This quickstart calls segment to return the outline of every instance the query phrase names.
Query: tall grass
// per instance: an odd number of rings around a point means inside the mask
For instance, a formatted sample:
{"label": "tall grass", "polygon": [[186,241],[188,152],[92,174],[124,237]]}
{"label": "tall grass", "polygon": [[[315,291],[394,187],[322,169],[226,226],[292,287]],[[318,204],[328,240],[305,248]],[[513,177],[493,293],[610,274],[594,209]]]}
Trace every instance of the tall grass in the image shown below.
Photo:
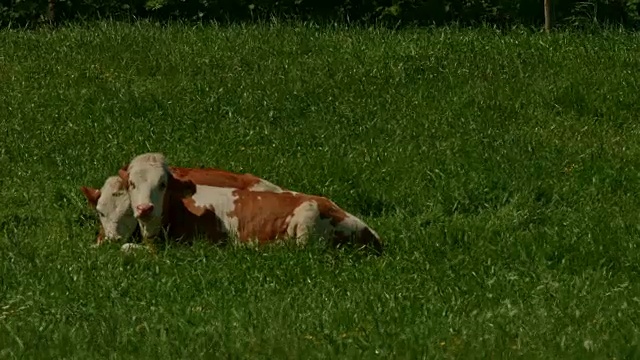
{"label": "tall grass", "polygon": [[[432,358],[436,357],[631,358],[638,357],[639,276],[640,100],[640,44],[637,34],[611,31],[598,34],[558,33],[548,36],[517,30],[509,31],[446,29],[393,31],[301,26],[190,27],[177,25],[100,23],[51,31],[0,31],[0,221],[0,358],[273,358]],[[98,223],[78,189],[81,184],[97,187],[133,156],[148,151],[164,151],[173,165],[208,166],[253,173],[289,189],[327,196],[368,223],[387,241],[386,255],[377,258],[333,251],[322,247],[217,248],[202,244],[191,247],[170,246],[157,256],[122,257],[117,245],[90,249]]]}

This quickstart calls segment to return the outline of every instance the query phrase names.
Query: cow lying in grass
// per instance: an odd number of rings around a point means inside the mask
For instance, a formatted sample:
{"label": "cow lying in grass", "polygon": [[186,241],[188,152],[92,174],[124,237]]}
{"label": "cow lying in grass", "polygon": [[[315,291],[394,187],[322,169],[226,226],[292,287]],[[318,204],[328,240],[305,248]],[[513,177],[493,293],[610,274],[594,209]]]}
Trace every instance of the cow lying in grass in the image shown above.
{"label": "cow lying in grass", "polygon": [[311,234],[318,235],[337,245],[352,242],[359,246],[369,246],[378,251],[382,252],[382,243],[378,235],[361,220],[343,210],[326,198],[287,191],[278,192],[252,191],[246,189],[228,188],[198,184],[188,179],[180,179],[173,176],[162,154],[152,153],[141,155],[133,159],[126,170],[122,169],[119,173],[128,192],[134,214],[137,219],[144,238],[154,238],[165,230],[170,237],[190,239],[199,234],[215,242],[235,239],[241,242],[255,241],[263,243],[292,238],[297,244],[305,243]]}
{"label": "cow lying in grass", "polygon": [[[81,190],[87,199],[90,206],[96,209],[100,218],[100,228],[96,243],[100,244],[108,239],[116,240],[131,237],[134,233],[138,225],[137,220],[131,207],[131,203],[123,181],[119,176],[112,176],[107,179],[100,190],[82,186]],[[191,181],[196,184],[243,189],[250,191],[282,192],[281,188],[265,180],[250,174],[238,174],[218,169],[210,168],[197,169],[189,168],[171,167],[168,168],[173,178]],[[129,166],[125,166],[120,170],[125,172]],[[151,211],[148,207],[146,211]]]}

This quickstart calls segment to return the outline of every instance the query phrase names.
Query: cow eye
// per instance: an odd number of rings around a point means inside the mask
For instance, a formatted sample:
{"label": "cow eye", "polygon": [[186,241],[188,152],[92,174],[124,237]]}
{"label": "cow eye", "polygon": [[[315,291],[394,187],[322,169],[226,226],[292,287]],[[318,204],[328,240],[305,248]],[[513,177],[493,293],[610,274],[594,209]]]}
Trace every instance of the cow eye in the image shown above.
{"label": "cow eye", "polygon": [[159,185],[160,190],[163,190],[161,191],[165,190],[167,184],[165,182],[161,182]]}
{"label": "cow eye", "polygon": [[135,185],[133,181],[129,181],[129,185],[130,189],[135,189]]}
{"label": "cow eye", "polygon": [[98,211],[98,213],[99,217],[104,218],[105,216],[105,214],[100,211]]}

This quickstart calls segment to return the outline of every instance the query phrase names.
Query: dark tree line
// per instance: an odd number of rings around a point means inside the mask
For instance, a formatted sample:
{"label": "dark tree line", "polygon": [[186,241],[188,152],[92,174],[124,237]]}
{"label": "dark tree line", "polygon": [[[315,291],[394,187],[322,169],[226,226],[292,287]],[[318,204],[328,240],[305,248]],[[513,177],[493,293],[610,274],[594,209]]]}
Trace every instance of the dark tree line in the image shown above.
{"label": "dark tree line", "polygon": [[[5,26],[10,23],[18,25],[106,18],[118,19],[147,18],[162,20],[178,19],[190,21],[211,20],[226,22],[244,22],[275,18],[287,19],[374,24],[393,26],[414,25],[437,25],[455,23],[466,25],[485,23],[501,26],[509,26],[517,24],[541,26],[545,23],[545,0],[323,0],[103,0],[0,0],[0,23]],[[561,25],[584,25],[596,23],[620,24],[637,28],[640,23],[640,0],[550,0],[548,11],[553,17],[554,23]]]}

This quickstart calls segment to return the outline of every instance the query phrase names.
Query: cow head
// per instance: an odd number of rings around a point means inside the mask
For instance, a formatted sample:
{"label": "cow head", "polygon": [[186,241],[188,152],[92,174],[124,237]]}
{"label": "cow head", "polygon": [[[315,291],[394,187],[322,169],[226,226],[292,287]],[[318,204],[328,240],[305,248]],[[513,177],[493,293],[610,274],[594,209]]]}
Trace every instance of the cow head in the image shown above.
{"label": "cow head", "polygon": [[119,177],[124,181],[124,185],[128,192],[133,213],[139,224],[144,238],[151,238],[157,236],[161,231],[163,209],[168,183],[172,177],[163,155],[159,153],[147,153],[136,157],[126,166],[119,170]]}
{"label": "cow head", "polygon": [[90,206],[96,209],[100,219],[101,227],[97,240],[98,244],[110,239],[117,240],[130,237],[136,229],[137,223],[131,208],[129,197],[120,178],[116,176],[112,176],[107,179],[100,190],[81,186],[81,190],[87,199]]}

